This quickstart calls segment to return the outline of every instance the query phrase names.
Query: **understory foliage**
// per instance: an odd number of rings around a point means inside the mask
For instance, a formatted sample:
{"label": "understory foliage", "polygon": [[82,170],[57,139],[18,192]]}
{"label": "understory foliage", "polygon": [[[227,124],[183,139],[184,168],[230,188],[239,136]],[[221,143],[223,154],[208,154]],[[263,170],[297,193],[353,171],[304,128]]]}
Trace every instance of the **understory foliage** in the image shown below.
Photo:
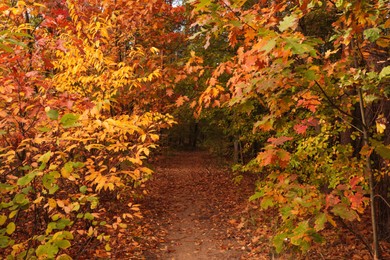
{"label": "understory foliage", "polygon": [[[0,8],[0,171],[0,254],[8,259],[72,259],[68,252],[84,251],[87,244],[93,240],[100,241],[102,248],[95,251],[97,255],[110,251],[110,233],[123,232],[133,219],[142,217],[134,200],[137,195],[135,189],[149,179],[153,171],[144,164],[158,144],[160,130],[172,126],[175,120],[168,114],[163,114],[158,109],[145,109],[146,98],[137,98],[141,91],[154,96],[156,89],[149,87],[161,78],[160,65],[151,61],[161,59],[158,55],[159,50],[153,46],[135,44],[132,33],[137,33],[133,25],[123,24],[123,17],[130,8],[135,13],[134,4],[152,16],[152,6],[146,6],[137,1],[102,1],[81,3],[76,1],[0,1]],[[126,213],[109,217],[106,206],[101,199],[121,201]]]}
{"label": "understory foliage", "polygon": [[[207,77],[207,88],[200,94],[197,114],[219,106],[231,120],[226,133],[242,143],[242,150],[248,154],[246,163],[236,167],[237,170],[255,172],[261,176],[255,193],[250,200],[258,200],[262,209],[272,208],[277,210],[279,218],[272,243],[278,252],[291,247],[306,252],[311,247],[325,242],[320,234],[327,226],[337,228],[343,222],[361,221],[363,214],[369,214],[369,208],[373,209],[372,219],[380,221],[373,224],[374,235],[380,227],[379,238],[388,239],[389,231],[389,163],[390,155],[389,122],[390,38],[389,1],[356,1],[352,0],[330,1],[313,0],[293,1],[200,0],[192,2],[194,38],[203,41],[205,50],[197,48],[190,59],[190,71],[202,78],[203,69],[212,67],[212,74]],[[213,48],[216,43],[232,55],[218,57],[217,65],[211,67],[203,57],[207,54],[207,48]],[[367,248],[375,258],[380,258],[376,245]]]}

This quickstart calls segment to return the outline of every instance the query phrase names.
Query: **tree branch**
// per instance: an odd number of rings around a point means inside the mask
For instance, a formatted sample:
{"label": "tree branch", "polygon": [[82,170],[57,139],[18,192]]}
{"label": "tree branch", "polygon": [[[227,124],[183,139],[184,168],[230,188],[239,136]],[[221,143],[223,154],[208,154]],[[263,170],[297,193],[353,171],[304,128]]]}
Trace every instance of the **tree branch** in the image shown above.
{"label": "tree branch", "polygon": [[250,25],[246,22],[242,20],[240,16],[230,7],[232,6],[230,6],[223,0],[222,1],[223,5],[232,12],[237,19],[242,23],[246,25],[254,31],[257,32],[257,31],[254,27]]}
{"label": "tree branch", "polygon": [[[314,81],[319,88],[322,94],[323,94],[330,105],[342,114],[350,118],[357,120],[362,124],[365,129],[367,127],[360,121],[362,120],[346,112],[339,107],[341,106],[339,106],[333,102],[333,101],[325,91],[321,85],[316,80]],[[355,128],[356,128],[358,129],[359,128],[355,126]],[[363,130],[358,130],[361,131]]]}

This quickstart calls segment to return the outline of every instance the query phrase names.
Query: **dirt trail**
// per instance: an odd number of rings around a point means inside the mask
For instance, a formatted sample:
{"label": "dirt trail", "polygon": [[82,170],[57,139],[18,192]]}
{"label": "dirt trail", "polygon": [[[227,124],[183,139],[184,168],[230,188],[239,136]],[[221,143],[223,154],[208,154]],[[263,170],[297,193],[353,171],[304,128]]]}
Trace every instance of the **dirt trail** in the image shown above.
{"label": "dirt trail", "polygon": [[205,152],[182,152],[173,156],[167,157],[159,163],[154,179],[150,183],[150,193],[143,204],[145,219],[149,219],[154,234],[160,237],[154,248],[144,252],[144,258],[149,259],[173,259],[177,260],[206,259],[240,259],[246,251],[245,243],[236,234],[236,224],[237,212],[241,212],[246,202],[248,194],[238,189],[231,181],[232,177],[229,172],[215,166],[216,162]]}

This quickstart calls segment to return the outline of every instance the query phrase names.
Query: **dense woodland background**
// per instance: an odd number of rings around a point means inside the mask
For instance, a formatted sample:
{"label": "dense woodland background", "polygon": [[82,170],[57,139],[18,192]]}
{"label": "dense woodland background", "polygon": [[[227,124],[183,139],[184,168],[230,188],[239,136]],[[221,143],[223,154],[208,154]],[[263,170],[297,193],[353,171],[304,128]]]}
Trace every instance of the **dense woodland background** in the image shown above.
{"label": "dense woodland background", "polygon": [[[291,249],[303,256],[312,247],[324,243],[323,230],[344,226],[353,231],[356,221],[372,222],[369,235],[355,233],[374,259],[380,259],[390,240],[390,99],[390,2],[385,0],[303,0],[291,1],[247,0],[151,1],[129,0],[95,0],[7,1],[1,0],[0,8],[0,254],[8,259],[70,259],[80,253],[80,246],[96,240],[102,246],[96,252],[111,250],[110,236],[123,232],[142,215],[137,202],[153,173],[150,162],[160,147],[205,148],[232,161],[236,182],[250,174],[257,176],[256,189],[250,198],[262,212],[272,208],[275,213],[274,236],[269,242],[278,254]],[[126,214],[111,215],[108,206],[116,201],[128,209]]]}

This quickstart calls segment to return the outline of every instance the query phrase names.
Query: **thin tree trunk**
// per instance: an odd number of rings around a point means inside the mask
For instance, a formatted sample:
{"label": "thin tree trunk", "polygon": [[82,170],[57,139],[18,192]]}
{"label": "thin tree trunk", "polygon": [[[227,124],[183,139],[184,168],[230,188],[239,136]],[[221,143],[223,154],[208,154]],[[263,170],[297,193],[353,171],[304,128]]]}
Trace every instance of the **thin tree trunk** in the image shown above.
{"label": "thin tree trunk", "polygon": [[238,163],[239,157],[239,143],[237,139],[235,139],[234,142],[234,150],[233,159],[234,163]]}
{"label": "thin tree trunk", "polygon": [[[373,259],[376,260],[380,259],[380,253],[377,226],[376,210],[375,203],[375,192],[374,177],[371,164],[370,153],[366,157],[366,167],[365,165],[366,173],[369,178],[370,196],[371,218],[372,223],[373,239]],[[366,120],[364,104],[363,96],[361,87],[359,90],[359,102],[362,122],[363,124],[363,142],[364,146],[369,146],[369,138]]]}

